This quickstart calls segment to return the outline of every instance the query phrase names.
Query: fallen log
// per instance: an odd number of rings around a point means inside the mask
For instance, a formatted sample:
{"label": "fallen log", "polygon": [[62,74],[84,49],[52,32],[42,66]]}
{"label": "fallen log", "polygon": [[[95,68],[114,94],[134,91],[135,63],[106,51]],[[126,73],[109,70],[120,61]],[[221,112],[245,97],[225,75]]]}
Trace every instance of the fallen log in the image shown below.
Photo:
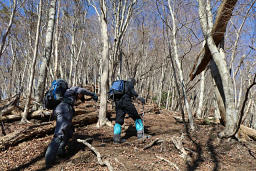
{"label": "fallen log", "polygon": [[239,141],[250,141],[252,138],[255,142],[256,140],[256,130],[245,126],[243,125],[241,125],[239,130],[236,136],[237,137]]}
{"label": "fallen log", "polygon": [[[39,124],[30,125],[29,127],[21,129],[2,137],[0,137],[0,149],[1,151],[7,149],[11,146],[14,146],[22,142],[33,139],[33,138],[42,137],[46,136],[50,134],[53,134],[55,127],[55,121],[50,121],[52,122],[48,122]],[[98,119],[98,114],[95,112],[90,112],[92,113],[82,115],[78,115],[74,117],[72,121],[74,126],[77,127],[79,127],[94,123],[96,123]]]}
{"label": "fallen log", "polygon": [[[2,121],[6,122],[10,122],[14,121],[21,120],[21,116],[22,110],[20,110],[16,108],[14,109],[7,115],[2,116]],[[52,113],[52,111],[44,110],[36,110],[29,114],[28,120],[29,119],[48,119]]]}

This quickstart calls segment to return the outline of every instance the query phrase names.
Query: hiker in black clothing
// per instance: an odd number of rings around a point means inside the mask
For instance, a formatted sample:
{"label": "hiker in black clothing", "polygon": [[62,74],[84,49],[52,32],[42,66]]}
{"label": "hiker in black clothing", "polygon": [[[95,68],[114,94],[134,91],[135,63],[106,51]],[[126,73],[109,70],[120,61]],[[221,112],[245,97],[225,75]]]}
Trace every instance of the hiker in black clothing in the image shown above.
{"label": "hiker in black clothing", "polygon": [[138,138],[142,138],[143,136],[144,128],[142,120],[137,111],[133,103],[132,102],[132,98],[134,97],[141,101],[143,105],[145,102],[144,98],[138,96],[137,92],[134,90],[135,80],[136,79],[131,78],[124,82],[124,95],[121,96],[121,98],[114,99],[115,102],[116,118],[114,129],[114,135],[113,137],[114,143],[120,143],[121,141],[121,128],[124,123],[125,114],[128,113],[129,117],[130,117],[135,121],[135,125],[137,132],[137,136]]}
{"label": "hiker in black clothing", "polygon": [[85,100],[84,95],[92,96],[92,98],[97,102],[98,98],[96,94],[86,90],[86,89],[79,87],[72,87],[68,89],[67,89],[64,95],[62,102],[56,106],[56,107],[53,111],[54,116],[56,116],[56,126],[54,134],[54,136],[46,151],[45,158],[46,166],[53,164],[56,158],[56,155],[63,156],[65,153],[65,147],[69,139],[72,137],[74,130],[72,123],[72,118],[75,113],[73,106],[74,105],[76,100],[80,99],[83,103]]}

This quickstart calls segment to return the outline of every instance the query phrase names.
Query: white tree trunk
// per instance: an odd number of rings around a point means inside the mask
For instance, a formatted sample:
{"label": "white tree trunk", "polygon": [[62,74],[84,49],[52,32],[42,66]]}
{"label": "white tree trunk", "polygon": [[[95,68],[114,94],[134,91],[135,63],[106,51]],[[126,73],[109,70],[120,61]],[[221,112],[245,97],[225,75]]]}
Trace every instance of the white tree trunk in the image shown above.
{"label": "white tree trunk", "polygon": [[177,67],[178,67],[179,75],[180,80],[183,94],[184,98],[184,102],[186,107],[187,113],[188,111],[188,116],[190,128],[192,130],[194,130],[194,125],[193,118],[189,103],[188,102],[187,97],[186,90],[184,82],[183,73],[181,66],[181,64],[179,60],[177,47],[178,47],[176,40],[176,25],[175,18],[173,10],[171,6],[171,4],[170,0],[168,0],[168,4],[172,19],[172,37],[174,51],[174,55]]}
{"label": "white tree trunk", "polygon": [[49,17],[47,28],[45,43],[45,48],[43,56],[41,63],[39,76],[38,81],[38,85],[36,93],[36,101],[41,104],[42,102],[43,97],[45,88],[45,83],[47,75],[47,69],[51,55],[52,51],[52,44],[54,28],[55,21],[55,17],[56,9],[55,10],[57,0],[53,0],[50,2]]}
{"label": "white tree trunk", "polygon": [[201,74],[200,90],[199,97],[199,102],[198,109],[196,115],[197,117],[202,118],[202,109],[204,98],[204,91],[205,87],[204,89],[205,83],[205,69]]}
{"label": "white tree trunk", "polygon": [[227,137],[232,136],[235,131],[237,127],[238,119],[238,113],[235,107],[234,96],[233,86],[232,81],[230,76],[225,58],[225,55],[222,49],[220,49],[220,52],[214,42],[213,38],[211,34],[213,24],[212,23],[212,16],[211,11],[210,4],[209,0],[205,3],[204,4],[203,0],[198,0],[199,2],[199,13],[201,26],[207,43],[210,51],[212,55],[213,59],[216,64],[220,74],[222,82],[225,97],[226,98],[222,100],[225,102],[226,115],[226,119],[225,128],[219,135],[221,137]]}
{"label": "white tree trunk", "polygon": [[60,76],[58,75],[59,73],[58,69],[59,67],[59,48],[58,48],[60,36],[59,31],[59,25],[60,7],[61,1],[57,2],[58,4],[57,11],[56,24],[55,39],[55,58],[54,63],[55,61],[54,68],[54,79],[58,79],[56,78]]}
{"label": "white tree trunk", "polygon": [[10,18],[8,26],[4,34],[3,33],[3,36],[1,32],[2,41],[1,39],[0,54],[0,60],[3,53],[5,48],[4,49],[5,45],[6,39],[11,29],[13,23],[13,19],[16,12],[17,2],[17,0],[14,0],[13,3],[13,8]]}
{"label": "white tree trunk", "polygon": [[[101,26],[101,34],[103,46],[102,52],[101,69],[102,69],[101,76],[101,90],[100,101],[99,118],[97,123],[97,127],[101,127],[106,124],[110,124],[111,126],[111,123],[109,123],[106,117],[107,109],[107,96],[108,80],[108,76],[109,56],[109,51],[108,40],[107,21],[107,14],[106,1],[104,0],[100,0],[100,2],[101,14],[98,13],[99,19]],[[95,7],[94,7],[95,9],[97,8]]]}
{"label": "white tree trunk", "polygon": [[74,86],[73,78],[72,80],[74,74],[73,72],[73,68],[75,57],[75,50],[76,52],[75,47],[75,33],[76,35],[75,30],[74,28],[72,34],[71,50],[70,62],[69,77],[69,84],[70,86]]}
{"label": "white tree trunk", "polygon": [[163,84],[165,78],[165,74],[166,64],[163,64],[162,67],[161,71],[161,75],[159,88],[158,103],[159,108],[161,105],[162,94]]}
{"label": "white tree trunk", "polygon": [[24,112],[21,114],[22,118],[21,117],[21,122],[27,122],[27,119],[31,97],[33,85],[34,80],[35,68],[37,57],[38,52],[39,38],[41,22],[42,6],[42,0],[40,0],[39,5],[38,19],[36,35],[35,45],[33,59],[31,67],[31,70],[29,82],[29,86],[27,100],[25,106]]}

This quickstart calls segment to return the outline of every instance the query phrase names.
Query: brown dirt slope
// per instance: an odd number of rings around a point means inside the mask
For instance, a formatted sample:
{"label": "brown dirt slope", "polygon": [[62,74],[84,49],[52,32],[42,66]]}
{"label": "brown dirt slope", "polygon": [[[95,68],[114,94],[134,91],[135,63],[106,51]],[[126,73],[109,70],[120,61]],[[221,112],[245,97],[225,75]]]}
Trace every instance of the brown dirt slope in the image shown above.
{"label": "brown dirt slope", "polygon": [[[81,143],[77,143],[76,139],[82,139],[93,138],[92,145],[99,151],[103,158],[108,160],[114,169],[120,171],[144,171],[151,170],[155,171],[184,170],[235,170],[239,171],[243,170],[247,171],[256,170],[256,143],[252,142],[245,144],[240,143],[235,140],[219,140],[216,135],[223,127],[217,124],[197,124],[197,130],[188,136],[185,132],[183,123],[177,122],[173,117],[181,114],[164,110],[160,110],[160,114],[156,114],[152,105],[146,105],[145,110],[145,132],[153,137],[140,142],[136,138],[136,130],[134,126],[134,122],[129,118],[125,118],[125,122],[122,132],[122,137],[126,139],[124,143],[116,145],[112,141],[112,136],[113,128],[107,126],[99,129],[93,124],[82,126],[77,125],[73,139],[69,142],[68,153],[65,158],[59,158],[54,166],[48,169],[45,168],[44,159],[44,153],[52,137],[52,134],[34,138],[20,143],[18,145],[10,147],[6,150],[0,152],[0,170],[76,170],[95,171],[108,170],[107,167],[100,166],[94,153],[87,147]],[[173,142],[173,138],[179,139],[188,157],[183,157],[180,150],[177,149]],[[21,127],[27,127],[16,123],[4,123],[8,127],[10,132]],[[88,111],[96,110],[95,105],[88,105],[88,103],[93,103],[89,101],[86,106],[79,104],[79,112],[83,108]],[[114,112],[110,111],[109,119],[114,123]],[[144,148],[158,138],[154,145],[144,150]],[[142,113],[141,106],[137,105],[138,111]],[[181,139],[183,133],[184,139]]]}

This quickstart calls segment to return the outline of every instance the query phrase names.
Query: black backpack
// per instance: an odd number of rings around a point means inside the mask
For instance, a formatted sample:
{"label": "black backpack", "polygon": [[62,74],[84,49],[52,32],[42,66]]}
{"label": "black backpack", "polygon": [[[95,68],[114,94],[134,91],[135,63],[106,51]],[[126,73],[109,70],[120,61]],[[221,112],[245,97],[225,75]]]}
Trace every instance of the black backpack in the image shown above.
{"label": "black backpack", "polygon": [[53,109],[63,100],[63,97],[65,92],[68,88],[68,84],[65,80],[59,79],[52,81],[52,84],[50,88],[45,94],[43,101],[44,108],[52,110]]}
{"label": "black backpack", "polygon": [[117,81],[113,81],[109,91],[108,94],[108,98],[114,100],[120,99],[125,93],[125,81],[123,80],[115,80]]}

